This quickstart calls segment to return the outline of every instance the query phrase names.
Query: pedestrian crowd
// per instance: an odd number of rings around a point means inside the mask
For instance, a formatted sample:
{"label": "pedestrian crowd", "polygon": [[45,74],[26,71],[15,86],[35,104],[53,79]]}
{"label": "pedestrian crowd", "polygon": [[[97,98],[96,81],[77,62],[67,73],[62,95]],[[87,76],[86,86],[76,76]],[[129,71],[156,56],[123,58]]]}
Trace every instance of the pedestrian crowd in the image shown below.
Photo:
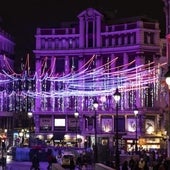
{"label": "pedestrian crowd", "polygon": [[123,164],[122,165],[122,170],[170,170],[170,159],[168,159],[165,155],[165,154],[160,153],[156,151],[146,151],[144,150],[140,152],[139,151],[138,155],[132,155],[129,160],[124,160]]}

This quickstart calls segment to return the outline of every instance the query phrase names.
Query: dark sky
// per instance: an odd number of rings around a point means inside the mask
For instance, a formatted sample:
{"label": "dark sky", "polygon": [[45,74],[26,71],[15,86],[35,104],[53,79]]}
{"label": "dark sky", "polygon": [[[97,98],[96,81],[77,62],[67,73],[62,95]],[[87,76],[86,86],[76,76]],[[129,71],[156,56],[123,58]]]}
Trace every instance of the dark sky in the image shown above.
{"label": "dark sky", "polygon": [[32,51],[35,47],[35,41],[34,37],[37,27],[53,27],[58,26],[61,21],[73,21],[77,19],[77,15],[83,10],[89,7],[93,7],[100,10],[105,11],[109,14],[115,13],[114,14],[116,18],[120,18],[143,15],[146,15],[151,18],[156,19],[160,22],[160,26],[162,31],[161,34],[164,35],[165,29],[165,16],[163,10],[163,4],[162,0],[97,0],[37,0],[6,0],[0,5],[1,27],[3,28],[13,36],[16,43],[16,58],[25,57],[28,52],[32,56]]}

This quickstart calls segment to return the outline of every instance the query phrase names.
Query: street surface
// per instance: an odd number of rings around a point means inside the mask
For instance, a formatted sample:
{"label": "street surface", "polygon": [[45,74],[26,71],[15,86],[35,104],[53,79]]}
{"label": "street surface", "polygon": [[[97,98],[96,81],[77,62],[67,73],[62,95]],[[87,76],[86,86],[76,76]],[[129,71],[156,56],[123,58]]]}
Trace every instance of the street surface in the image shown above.
{"label": "street surface", "polygon": [[[23,162],[17,161],[13,161],[11,155],[10,157],[8,154],[7,159],[6,169],[1,166],[0,165],[0,170],[30,170],[31,164],[33,163],[26,161],[27,162],[21,161]],[[40,170],[47,170],[48,163],[46,162],[40,162]]]}
{"label": "street surface", "polygon": [[[11,156],[7,155],[7,159],[6,162],[7,160],[6,168],[1,166],[0,165],[0,170],[30,170],[31,164],[33,163],[26,161],[27,162],[21,161],[23,162],[19,161],[13,161]],[[47,170],[48,162],[40,162],[40,170]],[[95,169],[91,166],[89,164],[86,168],[84,167],[83,166],[82,170],[93,170]],[[64,170],[68,170],[70,169],[66,169]],[[77,170],[76,167],[75,170]]]}

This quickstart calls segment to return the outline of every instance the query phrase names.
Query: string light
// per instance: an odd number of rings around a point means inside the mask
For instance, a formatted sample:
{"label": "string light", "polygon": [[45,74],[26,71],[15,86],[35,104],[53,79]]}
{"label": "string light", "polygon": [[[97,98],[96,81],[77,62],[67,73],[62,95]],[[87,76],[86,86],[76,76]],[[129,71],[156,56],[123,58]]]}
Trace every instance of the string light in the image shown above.
{"label": "string light", "polygon": [[[158,69],[167,63],[160,64],[155,66],[153,61],[147,64],[142,64],[136,67],[130,68],[127,67],[136,62],[134,61],[124,65],[110,69],[109,73],[108,65],[116,62],[117,58],[112,60],[105,64],[94,69],[92,65],[91,70],[90,67],[95,59],[95,55],[94,54],[77,72],[75,71],[73,76],[72,72],[65,75],[60,75],[53,73],[55,65],[55,58],[53,63],[50,68],[47,68],[47,56],[42,61],[42,66],[41,64],[42,72],[39,76],[36,71],[32,76],[27,72],[30,68],[29,63],[29,56],[28,54],[24,70],[19,74],[15,73],[10,66],[5,56],[4,59],[6,67],[6,71],[4,68],[0,74],[1,77],[0,84],[5,84],[13,82],[17,82],[19,80],[24,81],[27,79],[28,81],[47,82],[52,82],[54,87],[56,83],[62,83],[61,89],[55,89],[55,88],[51,91],[46,88],[46,84],[44,89],[39,92],[32,91],[30,90],[24,93],[24,92],[20,93],[23,95],[28,95],[33,98],[40,97],[55,97],[78,96],[106,96],[111,94],[115,90],[118,85],[121,92],[124,92],[134,90],[139,90],[143,89],[148,88],[148,84],[154,83],[154,84],[158,82],[159,76],[157,76]],[[125,67],[129,69],[124,69],[125,65]],[[13,91],[9,95],[14,93]],[[83,82],[83,84],[80,83]],[[0,92],[3,93],[3,91]]]}

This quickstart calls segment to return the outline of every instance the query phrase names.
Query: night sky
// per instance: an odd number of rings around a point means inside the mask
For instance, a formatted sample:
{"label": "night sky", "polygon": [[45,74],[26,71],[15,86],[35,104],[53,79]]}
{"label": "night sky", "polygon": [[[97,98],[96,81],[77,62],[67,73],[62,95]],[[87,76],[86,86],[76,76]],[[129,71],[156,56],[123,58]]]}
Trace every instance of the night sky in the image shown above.
{"label": "night sky", "polygon": [[77,15],[84,10],[89,7],[93,7],[97,10],[104,11],[110,16],[114,16],[116,18],[123,18],[142,15],[145,15],[153,19],[157,19],[160,23],[161,31],[161,36],[165,36],[165,15],[163,11],[163,4],[162,0],[97,0],[37,0],[5,0],[0,6],[0,15],[1,19],[0,21],[0,25],[5,31],[10,33],[14,38],[16,45],[16,58],[21,58],[21,57],[25,58],[27,53],[33,56],[32,51],[35,47],[35,41],[34,37],[37,27],[41,27],[46,28],[51,27],[55,27],[59,26],[59,23],[63,21],[73,21],[77,20]]}

